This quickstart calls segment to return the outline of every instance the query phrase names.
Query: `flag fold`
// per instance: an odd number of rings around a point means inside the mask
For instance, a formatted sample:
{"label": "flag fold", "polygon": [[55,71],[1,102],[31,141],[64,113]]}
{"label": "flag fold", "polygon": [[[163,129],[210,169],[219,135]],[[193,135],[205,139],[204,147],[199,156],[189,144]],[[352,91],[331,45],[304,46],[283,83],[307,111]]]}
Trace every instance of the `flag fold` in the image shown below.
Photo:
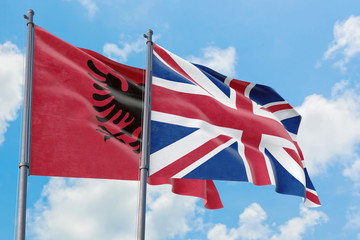
{"label": "flag fold", "polygon": [[318,196],[305,168],[303,156],[297,142],[297,134],[301,117],[282,97],[271,88],[263,85],[246,82],[227,77],[207,67],[190,63],[159,46],[154,44],[153,69],[153,100],[152,105],[150,173],[152,177],[164,177],[174,179],[202,179],[240,181],[251,182],[256,185],[275,185],[275,190],[280,193],[304,197],[306,206],[320,206]]}

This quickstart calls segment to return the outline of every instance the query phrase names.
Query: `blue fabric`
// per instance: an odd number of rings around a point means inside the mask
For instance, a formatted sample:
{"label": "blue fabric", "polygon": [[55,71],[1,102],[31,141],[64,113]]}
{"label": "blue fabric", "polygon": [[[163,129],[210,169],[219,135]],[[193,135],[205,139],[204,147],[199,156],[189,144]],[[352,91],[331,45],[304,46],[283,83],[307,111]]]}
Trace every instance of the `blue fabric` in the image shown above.
{"label": "blue fabric", "polygon": [[153,71],[152,73],[154,77],[162,78],[168,80],[176,82],[179,82],[186,83],[194,85],[195,84],[178,73],[174,71],[172,71],[169,67],[164,64],[154,55],[153,56]]}
{"label": "blue fabric", "polygon": [[265,154],[269,157],[273,172],[274,172],[276,184],[276,189],[275,187],[276,192],[286,194],[299,196],[304,197],[306,196],[304,185],[291,175],[274,157],[266,148],[265,150]]}
{"label": "blue fabric", "polygon": [[250,93],[250,99],[260,105],[264,105],[272,102],[283,101],[285,100],[276,92],[270,87],[264,85],[258,84],[256,84],[252,89]]}
{"label": "blue fabric", "polygon": [[190,128],[171,124],[160,122],[155,121],[151,121],[151,137],[152,141],[150,143],[150,154],[154,153],[155,152],[188,135],[194,132],[195,131],[199,129],[197,128]]}
{"label": "blue fabric", "polygon": [[229,147],[223,150],[188,174],[184,176],[184,178],[193,179],[215,179],[220,180],[243,181],[248,181],[248,180],[243,160],[238,153],[238,143],[236,142]]}
{"label": "blue fabric", "polygon": [[301,120],[301,116],[299,115],[294,117],[282,120],[281,122],[287,131],[292,132],[290,133],[297,134],[298,132],[299,127]]}
{"label": "blue fabric", "polygon": [[217,87],[229,97],[230,97],[230,88],[224,82],[226,78],[225,76],[207,67],[201,65],[195,64],[194,65],[202,71]]}

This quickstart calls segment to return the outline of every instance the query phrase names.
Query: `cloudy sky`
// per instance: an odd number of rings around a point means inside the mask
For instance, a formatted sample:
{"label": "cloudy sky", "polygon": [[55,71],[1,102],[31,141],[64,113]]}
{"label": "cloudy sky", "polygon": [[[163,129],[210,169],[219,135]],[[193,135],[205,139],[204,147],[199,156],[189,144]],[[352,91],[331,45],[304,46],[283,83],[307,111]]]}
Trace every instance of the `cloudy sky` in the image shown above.
{"label": "cloudy sky", "polygon": [[[257,187],[247,183],[215,182],[225,207],[220,210],[206,210],[199,199],[174,195],[167,186],[150,187],[148,194],[147,227],[147,239],[207,239],[211,240],[310,239],[360,239],[360,15],[360,4],[359,0],[339,1],[282,0],[234,1],[195,1],[163,0],[143,1],[107,0],[56,0],[50,1],[30,0],[0,1],[1,16],[0,41],[0,165],[0,235],[4,239],[14,239],[15,231],[20,140],[21,131],[24,60],[26,41],[26,21],[22,18],[29,8],[35,9],[35,23],[73,45],[93,50],[122,63],[141,68],[145,67],[145,44],[142,35],[150,28],[154,31],[156,43],[190,61],[206,65],[233,78],[268,85],[277,90],[303,117],[299,135],[300,146],[304,153],[309,172],[323,206],[314,209],[304,208],[301,198],[277,194],[272,186]],[[27,235],[30,240],[56,240],[135,239],[136,229],[138,182],[55,178],[30,176],[28,188]]]}

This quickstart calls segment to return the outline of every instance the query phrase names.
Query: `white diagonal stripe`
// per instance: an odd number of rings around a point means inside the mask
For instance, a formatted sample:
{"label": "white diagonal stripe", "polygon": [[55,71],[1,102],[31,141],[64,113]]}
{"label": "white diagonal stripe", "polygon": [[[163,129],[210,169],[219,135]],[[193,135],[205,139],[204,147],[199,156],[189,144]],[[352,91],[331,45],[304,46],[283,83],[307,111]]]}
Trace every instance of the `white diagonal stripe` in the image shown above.
{"label": "white diagonal stripe", "polygon": [[198,148],[199,145],[202,145],[209,141],[209,140],[217,136],[212,134],[208,133],[201,130],[197,130],[181,139],[152,154],[151,153],[150,162],[151,162],[150,167],[150,175],[153,174],[182,157],[186,155],[190,152]]}
{"label": "white diagonal stripe", "polygon": [[210,96],[208,92],[196,85],[185,83],[171,81],[164,79],[156,77],[153,77],[153,85],[154,85],[166,88],[170,90],[179,92],[191,94],[202,95]]}
{"label": "white diagonal stripe", "polygon": [[256,84],[252,83],[250,83],[246,88],[244,92],[244,95],[248,98],[250,99],[250,92],[252,89]]}
{"label": "white diagonal stripe", "polygon": [[293,150],[297,152],[297,148],[293,143],[286,139],[274,136],[263,134],[260,144],[259,149],[265,156],[265,147],[269,151],[280,164],[295,178],[305,186],[306,186],[305,181],[305,176],[304,172],[303,167],[298,164],[283,148],[288,148]]}
{"label": "white diagonal stripe", "polygon": [[264,108],[266,108],[277,105],[288,104],[288,102],[286,101],[276,101],[278,102],[273,102],[263,105]]}
{"label": "white diagonal stripe", "polygon": [[284,109],[286,110],[281,110],[273,113],[281,122],[282,120],[298,116],[300,115],[294,110],[292,109]]}
{"label": "white diagonal stripe", "polygon": [[267,168],[267,170],[269,177],[271,185],[275,185],[276,184],[275,177],[272,167],[270,160],[266,154],[264,154],[265,164]]}
{"label": "white diagonal stripe", "polygon": [[233,139],[230,139],[230,140],[220,145],[207,154],[202,157],[198,160],[184,169],[173,176],[171,177],[176,178],[181,178],[183,177],[204,163],[217,154],[226,148],[230,146],[235,142],[237,142]]}
{"label": "white diagonal stripe", "polygon": [[150,159],[151,162],[150,167],[150,174],[153,174],[158,171],[202,145],[208,141],[220,135],[224,135],[232,137],[236,141],[240,142],[242,135],[243,131],[235,129],[228,128],[216,126],[208,123],[202,120],[196,119],[187,118],[175,115],[154,111],[152,111],[151,116],[151,120],[154,121],[163,122],[186,127],[194,128],[198,128],[200,129],[187,136],[165,147],[158,151],[151,154]]}
{"label": "white diagonal stripe", "polygon": [[[206,90],[213,98],[227,106],[232,108],[235,109],[236,107],[236,102],[235,95],[229,97],[225,94],[208,78],[200,71],[197,67],[183,59],[170,52],[165,49],[162,50],[166,51],[179,66],[202,88]],[[160,56],[159,58],[160,60],[168,66],[169,66]]]}

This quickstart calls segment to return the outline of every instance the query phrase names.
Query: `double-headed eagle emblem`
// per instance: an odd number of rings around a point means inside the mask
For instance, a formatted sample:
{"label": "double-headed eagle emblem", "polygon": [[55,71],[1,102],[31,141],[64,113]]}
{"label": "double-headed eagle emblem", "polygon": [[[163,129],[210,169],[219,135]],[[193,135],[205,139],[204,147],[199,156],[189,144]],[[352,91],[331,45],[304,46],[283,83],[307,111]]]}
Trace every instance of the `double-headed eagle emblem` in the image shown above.
{"label": "double-headed eagle emblem", "polygon": [[[140,153],[141,133],[141,121],[143,105],[143,101],[142,101],[144,89],[142,84],[137,84],[132,81],[123,75],[109,68],[109,72],[107,73],[101,71],[97,68],[92,60],[88,60],[87,64],[92,72],[88,74],[96,81],[93,85],[97,92],[92,95],[92,98],[98,103],[92,107],[99,113],[96,117],[99,123],[96,130],[104,134],[104,141],[114,138],[124,144],[127,144],[136,153]],[[115,128],[111,127],[111,129],[120,129],[115,132],[104,125],[111,122],[115,125]]]}

